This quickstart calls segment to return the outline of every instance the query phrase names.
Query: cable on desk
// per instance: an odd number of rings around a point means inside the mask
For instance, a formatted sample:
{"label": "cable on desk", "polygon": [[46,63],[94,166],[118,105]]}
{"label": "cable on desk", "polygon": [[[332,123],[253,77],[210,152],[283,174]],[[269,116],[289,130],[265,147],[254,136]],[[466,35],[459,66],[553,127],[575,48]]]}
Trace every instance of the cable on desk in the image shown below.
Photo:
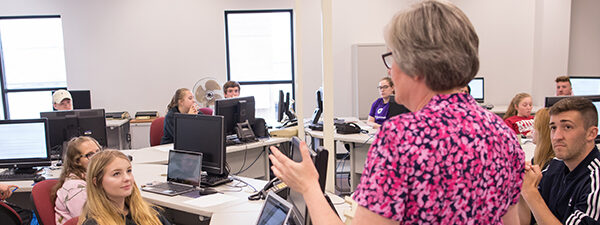
{"label": "cable on desk", "polygon": [[244,158],[243,163],[238,172],[234,174],[236,174],[236,175],[241,173],[241,172],[245,165],[247,157],[248,147],[249,146],[245,145],[244,154]]}
{"label": "cable on desk", "polygon": [[245,184],[253,189],[255,193],[259,191],[255,188],[255,187],[248,183],[240,179],[236,176],[231,176],[232,179]]}

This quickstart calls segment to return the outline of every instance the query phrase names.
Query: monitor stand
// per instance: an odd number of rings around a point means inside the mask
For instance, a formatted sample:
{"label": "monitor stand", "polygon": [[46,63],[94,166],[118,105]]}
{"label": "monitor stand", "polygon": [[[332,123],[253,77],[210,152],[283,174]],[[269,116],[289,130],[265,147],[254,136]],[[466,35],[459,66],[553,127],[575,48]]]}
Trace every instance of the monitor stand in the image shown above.
{"label": "monitor stand", "polygon": [[206,174],[202,174],[201,181],[201,186],[207,186],[212,187],[231,182],[233,180],[229,178],[228,172],[221,174],[212,174],[208,173]]}

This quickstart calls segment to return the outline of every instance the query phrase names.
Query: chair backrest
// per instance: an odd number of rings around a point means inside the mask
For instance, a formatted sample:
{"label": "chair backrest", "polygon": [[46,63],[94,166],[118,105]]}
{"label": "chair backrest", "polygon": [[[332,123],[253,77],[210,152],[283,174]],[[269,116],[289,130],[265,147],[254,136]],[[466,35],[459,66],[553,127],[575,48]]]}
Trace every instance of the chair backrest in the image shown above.
{"label": "chair backrest", "polygon": [[80,218],[76,217],[74,217],[70,219],[63,224],[64,225],[77,225],[78,219]]}
{"label": "chair backrest", "polygon": [[209,108],[201,108],[199,109],[203,114],[208,115],[213,115],[213,109]]}
{"label": "chair backrest", "polygon": [[31,193],[35,208],[35,212],[38,217],[38,221],[43,225],[55,225],[55,209],[54,211],[55,203],[51,197],[51,188],[59,181],[56,179],[49,179],[36,183],[33,187]]}
{"label": "chair backrest", "polygon": [[2,218],[2,224],[13,225],[19,225],[23,222],[22,221],[20,217],[16,211],[11,207],[4,203],[5,202],[0,201],[0,218]]}
{"label": "chair backrest", "polygon": [[159,117],[152,121],[150,128],[150,146],[154,146],[159,145],[162,137],[164,133],[164,123],[165,117]]}

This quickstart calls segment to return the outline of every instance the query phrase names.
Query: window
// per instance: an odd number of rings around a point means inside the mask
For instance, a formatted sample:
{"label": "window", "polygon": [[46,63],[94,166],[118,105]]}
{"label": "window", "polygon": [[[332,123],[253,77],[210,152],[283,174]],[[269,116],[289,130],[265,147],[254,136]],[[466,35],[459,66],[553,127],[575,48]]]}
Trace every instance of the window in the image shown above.
{"label": "window", "polygon": [[34,16],[30,17],[0,17],[0,77],[2,92],[2,119],[12,119],[39,118],[39,111],[52,111],[52,99],[51,94],[53,90],[66,89],[66,73],[63,40],[62,24],[60,16]]}
{"label": "window", "polygon": [[293,32],[292,21],[292,10],[261,10],[259,11],[226,11],[225,15],[227,58],[227,79],[240,82],[241,88],[241,96],[254,96],[256,104],[256,117],[264,118],[268,122],[274,122],[277,118],[278,91],[282,90],[294,96]]}

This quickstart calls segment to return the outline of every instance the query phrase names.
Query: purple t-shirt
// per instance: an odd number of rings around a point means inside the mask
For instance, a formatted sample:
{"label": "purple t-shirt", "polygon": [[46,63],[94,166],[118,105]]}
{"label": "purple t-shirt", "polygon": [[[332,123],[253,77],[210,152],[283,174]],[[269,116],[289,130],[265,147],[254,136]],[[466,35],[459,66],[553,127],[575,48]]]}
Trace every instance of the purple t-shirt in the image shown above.
{"label": "purple t-shirt", "polygon": [[501,217],[507,212],[508,206],[518,203],[524,170],[524,153],[512,130],[496,115],[480,107],[469,94],[435,95],[426,106],[417,112],[406,113],[388,119],[380,129],[368,153],[360,183],[355,192],[354,198],[358,204],[375,213],[403,224],[502,224]]}
{"label": "purple t-shirt", "polygon": [[383,99],[382,98],[378,98],[372,105],[369,115],[370,116],[375,118],[376,123],[381,125],[384,121],[388,119],[389,100],[388,103],[384,103]]}

